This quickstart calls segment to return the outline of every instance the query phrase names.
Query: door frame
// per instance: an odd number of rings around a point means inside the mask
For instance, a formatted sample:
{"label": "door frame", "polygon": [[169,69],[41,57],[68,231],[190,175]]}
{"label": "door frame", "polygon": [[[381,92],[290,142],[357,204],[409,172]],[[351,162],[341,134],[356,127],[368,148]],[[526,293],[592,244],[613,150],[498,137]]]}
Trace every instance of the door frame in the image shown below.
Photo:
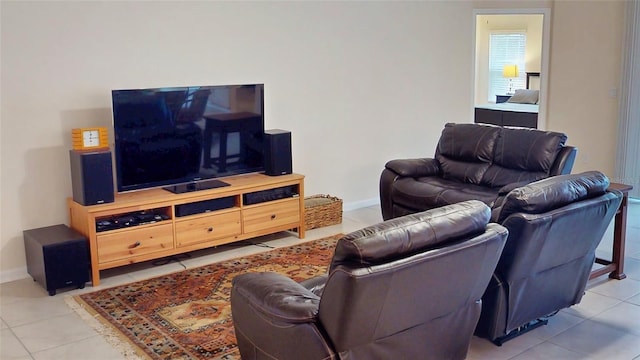
{"label": "door frame", "polygon": [[472,81],[473,85],[472,96],[472,114],[475,114],[475,96],[477,84],[476,63],[477,63],[476,54],[476,48],[477,36],[476,31],[478,15],[543,15],[542,38],[540,81],[539,106],[538,119],[538,129],[547,130],[548,93],[550,38],[551,12],[551,8],[514,9],[476,9],[473,9],[473,25],[472,29],[473,35],[473,44]]}

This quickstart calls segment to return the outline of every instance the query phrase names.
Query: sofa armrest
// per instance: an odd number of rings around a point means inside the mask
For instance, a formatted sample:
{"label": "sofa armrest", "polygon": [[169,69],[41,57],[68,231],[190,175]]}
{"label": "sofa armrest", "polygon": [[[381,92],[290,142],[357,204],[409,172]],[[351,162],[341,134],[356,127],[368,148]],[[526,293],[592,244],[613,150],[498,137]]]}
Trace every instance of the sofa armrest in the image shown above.
{"label": "sofa armrest", "polygon": [[231,293],[231,309],[235,333],[241,358],[296,360],[303,354],[315,359],[328,359],[335,358],[334,352],[323,336],[318,317],[320,298],[288,277],[275,273],[246,273],[234,277]]}
{"label": "sofa armrest", "polygon": [[244,301],[255,310],[277,322],[297,323],[314,321],[317,314],[320,298],[293,280],[283,275],[275,273],[250,273],[237,276],[233,279],[232,306],[234,301]]}
{"label": "sofa armrest", "polygon": [[508,194],[513,190],[520,187],[525,186],[531,183],[533,181],[527,180],[518,182],[508,184],[500,188],[496,199],[491,205],[492,212],[491,221],[495,222],[501,210],[502,205]]}
{"label": "sofa armrest", "polygon": [[526,181],[522,181],[508,184],[501,187],[498,193],[498,197],[505,196],[508,194],[508,193],[517,188],[527,185],[534,181],[528,180],[524,180]]}
{"label": "sofa armrest", "polygon": [[418,159],[398,159],[389,161],[385,164],[385,168],[390,170],[403,177],[418,177],[439,175],[441,171],[439,163],[436,159],[428,158],[420,158]]}
{"label": "sofa armrest", "polygon": [[328,274],[323,274],[300,282],[300,285],[307,289],[316,295],[321,297],[328,278]]}
{"label": "sofa armrest", "polygon": [[549,174],[550,176],[571,174],[572,169],[576,158],[577,152],[577,148],[572,146],[564,146],[560,151],[556,157]]}
{"label": "sofa armrest", "polygon": [[293,280],[283,275],[275,273],[249,273],[236,276],[233,280],[232,307],[234,300],[247,302],[252,308],[276,322],[296,323],[313,322],[317,315],[320,298],[316,295]]}

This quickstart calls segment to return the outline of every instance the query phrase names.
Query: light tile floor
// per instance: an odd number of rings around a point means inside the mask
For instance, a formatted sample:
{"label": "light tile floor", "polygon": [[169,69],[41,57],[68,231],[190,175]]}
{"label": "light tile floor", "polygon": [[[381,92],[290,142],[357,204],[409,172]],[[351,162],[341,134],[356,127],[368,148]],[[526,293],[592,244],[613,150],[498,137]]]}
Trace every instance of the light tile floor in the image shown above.
{"label": "light tile floor", "polygon": [[[188,259],[164,264],[142,263],[101,272],[101,286],[94,288],[59,290],[56,296],[50,297],[44,289],[29,278],[0,285],[0,360],[29,359],[36,360],[59,359],[120,359],[124,357],[78,316],[65,302],[65,297],[203,265],[226,259],[268,250],[265,246],[280,247],[302,241],[288,233],[279,233],[249,242],[193,252]],[[473,360],[489,359],[493,360],[508,359],[516,360],[531,359],[591,359],[640,360],[640,201],[631,201],[629,210],[625,267],[626,280],[610,280],[605,276],[590,281],[581,303],[571,308],[563,310],[549,320],[549,324],[508,342],[501,347],[476,337],[472,339],[468,359]],[[342,224],[308,231],[304,242],[341,232],[346,233],[381,221],[380,209],[375,206],[344,212]],[[598,256],[610,258],[613,231],[611,226],[598,249]]]}

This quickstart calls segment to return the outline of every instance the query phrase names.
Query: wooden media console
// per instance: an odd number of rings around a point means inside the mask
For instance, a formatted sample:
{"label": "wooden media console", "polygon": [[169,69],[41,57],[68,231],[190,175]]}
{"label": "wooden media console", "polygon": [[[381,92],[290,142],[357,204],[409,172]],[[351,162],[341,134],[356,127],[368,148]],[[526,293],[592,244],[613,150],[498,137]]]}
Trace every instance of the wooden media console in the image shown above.
{"label": "wooden media console", "polygon": [[[304,176],[297,174],[270,176],[262,174],[250,174],[222,178],[230,186],[176,194],[163,189],[153,189],[117,194],[113,203],[85,206],[67,198],[70,226],[88,238],[90,252],[92,285],[97,286],[100,282],[99,271],[107,269],[229,243],[287,230],[296,230],[300,239],[305,237],[304,220]],[[195,213],[179,211],[186,205],[190,210],[204,202],[212,202],[220,208]],[[280,188],[289,190],[283,198]],[[266,192],[266,196],[254,196]]]}

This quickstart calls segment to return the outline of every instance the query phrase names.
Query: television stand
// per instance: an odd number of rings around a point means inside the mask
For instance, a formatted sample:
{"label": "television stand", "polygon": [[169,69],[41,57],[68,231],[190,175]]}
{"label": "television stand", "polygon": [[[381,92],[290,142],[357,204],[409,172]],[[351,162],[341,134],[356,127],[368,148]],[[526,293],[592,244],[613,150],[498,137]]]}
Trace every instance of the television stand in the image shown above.
{"label": "television stand", "polygon": [[[87,206],[75,202],[70,196],[67,200],[70,226],[88,239],[91,262],[92,286],[100,285],[100,270],[108,269],[185,253],[284,231],[295,230],[300,239],[305,237],[304,218],[304,176],[299,174],[272,176],[256,173],[223,178],[229,186],[185,193],[172,193],[159,188],[116,194],[114,202]],[[278,196],[263,196],[265,190]],[[258,201],[245,201],[250,198]]]}
{"label": "television stand", "polygon": [[212,189],[223,187],[230,186],[230,184],[223,181],[214,179],[214,180],[201,181],[165,187],[163,189],[176,194]]}

